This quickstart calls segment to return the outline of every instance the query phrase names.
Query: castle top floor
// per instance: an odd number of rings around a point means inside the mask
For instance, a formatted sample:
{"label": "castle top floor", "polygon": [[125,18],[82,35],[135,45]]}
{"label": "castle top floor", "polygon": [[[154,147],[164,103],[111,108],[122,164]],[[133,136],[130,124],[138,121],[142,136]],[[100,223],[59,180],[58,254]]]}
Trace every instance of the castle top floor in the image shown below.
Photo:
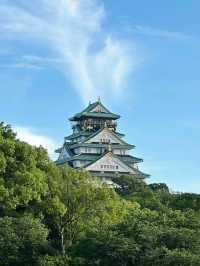
{"label": "castle top floor", "polygon": [[101,103],[100,98],[98,101],[91,104],[91,103],[81,112],[76,114],[72,117],[69,119],[72,123],[73,133],[77,133],[81,131],[96,131],[105,126],[114,131],[116,131],[117,124],[116,120],[120,118],[120,116],[111,112]]}

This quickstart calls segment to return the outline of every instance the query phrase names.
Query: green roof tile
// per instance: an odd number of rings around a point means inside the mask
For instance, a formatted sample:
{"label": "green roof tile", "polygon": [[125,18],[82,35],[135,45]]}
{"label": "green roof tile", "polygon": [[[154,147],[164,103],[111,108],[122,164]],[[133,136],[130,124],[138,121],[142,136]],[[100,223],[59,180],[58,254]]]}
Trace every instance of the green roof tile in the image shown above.
{"label": "green roof tile", "polygon": [[[81,160],[92,161],[94,161],[103,155],[101,154],[87,154],[86,153],[82,154],[76,155],[68,159],[68,161]],[[142,159],[129,155],[115,155],[116,157],[125,162],[130,163],[138,163],[143,161]]]}
{"label": "green roof tile", "polygon": [[[70,149],[72,149],[80,147],[96,148],[102,147],[103,148],[108,148],[108,144],[104,144],[92,143],[73,143],[70,145]],[[125,149],[129,149],[129,150],[134,148],[135,147],[134,145],[126,144],[120,145],[122,144],[112,144],[112,146],[111,144],[112,148]]]}
{"label": "green roof tile", "polygon": [[77,138],[81,136],[88,136],[94,133],[86,131],[85,131],[81,131],[78,133],[72,134],[64,138],[67,140],[71,140],[75,138]]}
{"label": "green roof tile", "polygon": [[[83,117],[103,118],[114,119],[112,120],[119,119],[120,117],[120,116],[116,114],[112,113],[99,101],[96,102],[92,104],[90,104],[81,112],[76,114],[71,118],[68,120],[72,121],[76,121]],[[91,112],[94,108],[98,106],[99,105],[107,112]]]}

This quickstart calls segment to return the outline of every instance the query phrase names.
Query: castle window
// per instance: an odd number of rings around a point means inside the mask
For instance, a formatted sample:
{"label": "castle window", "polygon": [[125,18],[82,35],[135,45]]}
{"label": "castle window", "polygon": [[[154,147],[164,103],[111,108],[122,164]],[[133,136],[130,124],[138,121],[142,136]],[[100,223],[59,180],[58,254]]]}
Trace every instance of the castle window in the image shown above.
{"label": "castle window", "polygon": [[107,169],[110,170],[108,169],[113,170],[118,169],[118,166],[110,165],[101,165],[100,168],[103,169]]}
{"label": "castle window", "polygon": [[85,152],[87,153],[91,153],[91,148],[85,148]]}
{"label": "castle window", "polygon": [[102,143],[109,143],[111,141],[109,139],[103,138],[100,140]]}
{"label": "castle window", "polygon": [[120,154],[123,155],[125,155],[125,150],[120,150]]}

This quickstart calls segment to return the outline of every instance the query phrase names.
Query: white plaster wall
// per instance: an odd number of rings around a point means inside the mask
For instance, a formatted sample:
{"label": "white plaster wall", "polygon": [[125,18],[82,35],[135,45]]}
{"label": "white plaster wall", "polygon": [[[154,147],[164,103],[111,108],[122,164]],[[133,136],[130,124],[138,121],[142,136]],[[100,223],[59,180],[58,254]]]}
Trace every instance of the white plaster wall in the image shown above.
{"label": "white plaster wall", "polygon": [[73,151],[77,154],[87,153],[100,154],[101,150],[101,148],[96,148],[92,147],[94,148],[82,147],[78,147],[80,148],[77,148]]}
{"label": "white plaster wall", "polygon": [[113,149],[113,153],[117,155],[129,155],[129,151],[125,149]]}

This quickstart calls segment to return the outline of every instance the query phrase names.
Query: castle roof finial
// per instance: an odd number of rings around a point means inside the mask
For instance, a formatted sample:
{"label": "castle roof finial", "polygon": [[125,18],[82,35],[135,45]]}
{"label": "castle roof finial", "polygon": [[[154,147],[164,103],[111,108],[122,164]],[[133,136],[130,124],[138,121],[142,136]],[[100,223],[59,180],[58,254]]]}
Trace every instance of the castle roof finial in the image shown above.
{"label": "castle roof finial", "polygon": [[100,104],[101,100],[100,95],[98,98],[98,101]]}

